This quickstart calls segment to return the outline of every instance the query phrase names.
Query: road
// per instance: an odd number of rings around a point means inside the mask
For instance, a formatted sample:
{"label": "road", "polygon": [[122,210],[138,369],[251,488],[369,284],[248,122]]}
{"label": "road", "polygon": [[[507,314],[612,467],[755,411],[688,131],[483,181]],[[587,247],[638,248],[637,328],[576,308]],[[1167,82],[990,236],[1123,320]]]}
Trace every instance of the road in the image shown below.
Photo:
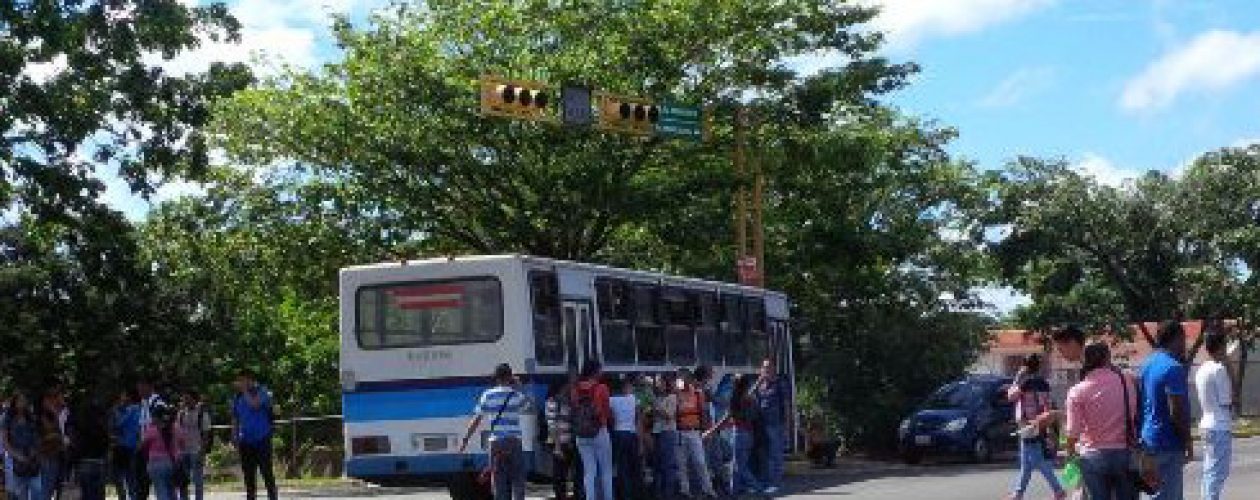
{"label": "road", "polygon": [[[998,464],[982,466],[966,464],[932,464],[914,467],[897,464],[846,462],[842,467],[832,470],[808,470],[790,478],[788,488],[780,498],[799,499],[847,498],[867,500],[895,500],[914,499],[953,500],[1003,499],[1016,470],[1012,464]],[[1260,437],[1236,441],[1234,463],[1225,498],[1231,500],[1255,499],[1260,487]],[[373,488],[365,490],[294,493],[284,496],[330,499],[355,499],[400,500],[407,499],[434,500],[448,498],[444,491],[431,489],[394,490]],[[1187,468],[1187,498],[1198,498],[1199,479],[1201,475],[1201,461]],[[1035,477],[1031,488],[1025,498],[1035,500],[1052,498],[1042,479]],[[531,492],[530,499],[548,498],[542,489]],[[211,495],[215,499],[240,498],[240,495]]]}

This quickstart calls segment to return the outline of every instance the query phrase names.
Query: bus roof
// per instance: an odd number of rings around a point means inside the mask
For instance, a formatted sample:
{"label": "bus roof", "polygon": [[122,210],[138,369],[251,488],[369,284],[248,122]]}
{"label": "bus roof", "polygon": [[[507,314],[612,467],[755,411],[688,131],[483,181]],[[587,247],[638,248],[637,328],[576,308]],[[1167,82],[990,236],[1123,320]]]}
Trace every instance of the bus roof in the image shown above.
{"label": "bus roof", "polygon": [[418,266],[433,265],[457,262],[491,262],[514,261],[547,265],[562,266],[598,272],[634,276],[644,278],[659,278],[699,286],[722,287],[742,290],[748,292],[787,297],[784,293],[772,290],[732,283],[684,277],[657,272],[634,270],[596,264],[583,263],[549,258],[515,254],[455,256],[360,265],[344,267],[341,272],[348,272],[370,270],[380,270],[405,266]]}

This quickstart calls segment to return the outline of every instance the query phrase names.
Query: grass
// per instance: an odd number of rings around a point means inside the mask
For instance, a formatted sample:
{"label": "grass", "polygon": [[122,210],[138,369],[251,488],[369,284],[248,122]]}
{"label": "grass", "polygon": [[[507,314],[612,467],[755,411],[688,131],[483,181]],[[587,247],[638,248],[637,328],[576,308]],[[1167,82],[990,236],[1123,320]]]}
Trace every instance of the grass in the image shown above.
{"label": "grass", "polygon": [[1239,420],[1235,424],[1234,433],[1235,437],[1244,438],[1255,437],[1260,436],[1260,419],[1254,418],[1244,418]]}

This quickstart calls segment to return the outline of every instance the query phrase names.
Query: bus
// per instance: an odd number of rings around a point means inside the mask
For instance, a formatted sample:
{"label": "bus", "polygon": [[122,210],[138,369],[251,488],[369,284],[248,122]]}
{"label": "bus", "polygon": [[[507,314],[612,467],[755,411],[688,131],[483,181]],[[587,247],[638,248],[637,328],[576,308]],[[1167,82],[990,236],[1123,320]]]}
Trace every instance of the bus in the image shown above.
{"label": "bus", "polygon": [[[339,279],[341,349],[340,356],[346,473],[350,477],[378,483],[459,478],[486,465],[486,425],[464,454],[459,453],[460,440],[480,393],[490,386],[490,373],[498,363],[508,363],[519,376],[540,413],[548,385],[558,383],[589,360],[599,360],[608,374],[661,372],[706,365],[714,368],[715,378],[734,373],[755,373],[762,359],[774,359],[778,373],[794,386],[788,298],[781,293],[744,286],[530,256],[509,255],[458,257],[357,266],[341,269]],[[540,414],[523,417],[524,447],[532,476],[548,476],[551,463],[541,445]]]}

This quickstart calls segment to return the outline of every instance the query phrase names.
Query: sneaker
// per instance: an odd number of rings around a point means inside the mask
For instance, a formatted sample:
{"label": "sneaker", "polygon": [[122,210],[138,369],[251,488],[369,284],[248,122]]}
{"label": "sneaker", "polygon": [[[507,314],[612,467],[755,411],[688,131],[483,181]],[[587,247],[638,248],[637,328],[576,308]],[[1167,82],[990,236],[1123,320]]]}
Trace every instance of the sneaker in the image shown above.
{"label": "sneaker", "polygon": [[769,495],[774,495],[780,492],[780,488],[776,486],[771,486],[766,488],[765,487],[764,494]]}

